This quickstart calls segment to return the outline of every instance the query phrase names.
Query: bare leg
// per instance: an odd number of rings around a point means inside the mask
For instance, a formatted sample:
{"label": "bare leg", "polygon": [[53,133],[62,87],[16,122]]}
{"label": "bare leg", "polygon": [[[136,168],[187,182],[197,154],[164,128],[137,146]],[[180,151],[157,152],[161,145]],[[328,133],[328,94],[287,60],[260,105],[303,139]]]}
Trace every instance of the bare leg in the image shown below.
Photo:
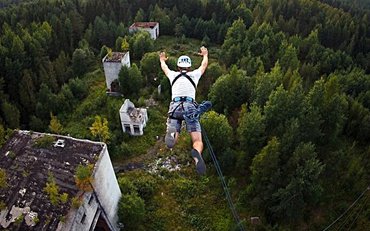
{"label": "bare leg", "polygon": [[192,156],[195,162],[197,172],[199,173],[197,174],[204,175],[206,172],[206,168],[205,163],[202,157],[203,145],[202,139],[201,132],[190,132],[193,144],[193,148],[191,151]]}
{"label": "bare leg", "polygon": [[174,120],[171,121],[169,118],[167,121],[167,129],[165,138],[165,142],[168,148],[172,149],[175,145],[176,144],[178,139],[179,133],[176,128],[176,124],[173,123],[171,124]]}
{"label": "bare leg", "polygon": [[201,132],[190,132],[191,140],[192,138],[193,148],[195,149],[201,154],[203,150],[203,145]]}

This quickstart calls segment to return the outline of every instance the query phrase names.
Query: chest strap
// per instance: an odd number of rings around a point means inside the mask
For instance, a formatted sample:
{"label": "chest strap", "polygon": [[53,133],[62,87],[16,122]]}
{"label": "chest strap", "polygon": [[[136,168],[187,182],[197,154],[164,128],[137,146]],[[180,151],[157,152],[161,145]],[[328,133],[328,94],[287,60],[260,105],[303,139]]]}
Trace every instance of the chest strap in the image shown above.
{"label": "chest strap", "polygon": [[196,89],[196,85],[189,75],[186,74],[186,72],[183,72],[181,73],[177,76],[175,77],[171,84],[171,87],[173,87],[174,83],[182,76],[186,77],[190,82],[193,86],[194,88],[195,89]]}

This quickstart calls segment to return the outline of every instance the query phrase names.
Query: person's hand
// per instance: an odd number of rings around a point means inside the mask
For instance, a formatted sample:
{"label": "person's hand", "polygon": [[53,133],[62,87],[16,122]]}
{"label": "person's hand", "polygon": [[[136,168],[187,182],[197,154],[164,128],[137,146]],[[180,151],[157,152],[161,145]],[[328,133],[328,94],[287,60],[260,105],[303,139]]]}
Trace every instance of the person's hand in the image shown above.
{"label": "person's hand", "polygon": [[202,46],[200,49],[200,53],[197,53],[202,56],[208,55],[208,51],[206,47]]}
{"label": "person's hand", "polygon": [[160,61],[167,61],[168,57],[166,57],[166,53],[164,52],[160,52],[159,57],[160,57]]}

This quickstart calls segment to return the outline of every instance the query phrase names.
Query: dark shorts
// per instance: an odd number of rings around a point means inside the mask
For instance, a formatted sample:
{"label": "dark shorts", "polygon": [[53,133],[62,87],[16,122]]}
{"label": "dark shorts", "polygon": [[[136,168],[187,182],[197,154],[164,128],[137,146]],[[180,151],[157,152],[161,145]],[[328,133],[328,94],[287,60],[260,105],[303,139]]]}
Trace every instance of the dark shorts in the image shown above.
{"label": "dark shorts", "polygon": [[199,120],[186,121],[183,116],[184,115],[186,111],[191,112],[196,111],[196,103],[185,101],[183,102],[171,102],[169,108],[167,122],[167,126],[175,127],[178,133],[179,132],[181,131],[181,127],[182,121],[184,121],[185,120],[186,124],[186,130],[189,132],[201,132],[201,128]]}

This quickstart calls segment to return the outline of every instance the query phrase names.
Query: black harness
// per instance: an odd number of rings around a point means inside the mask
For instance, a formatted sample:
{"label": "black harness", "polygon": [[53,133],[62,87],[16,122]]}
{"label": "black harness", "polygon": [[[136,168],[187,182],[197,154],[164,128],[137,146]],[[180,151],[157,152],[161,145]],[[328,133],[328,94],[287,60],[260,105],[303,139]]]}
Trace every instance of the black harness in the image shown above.
{"label": "black harness", "polygon": [[188,79],[195,89],[196,89],[196,85],[189,75],[186,74],[186,72],[182,72],[177,76],[175,77],[171,84],[171,87],[173,87],[174,83],[182,76],[186,77]]}
{"label": "black harness", "polygon": [[[169,118],[174,119],[180,119],[174,117],[174,113],[180,106],[184,109],[183,103],[187,101],[190,102],[191,102],[196,105],[198,104],[193,100],[191,101],[187,100],[188,97],[180,97],[180,99],[176,102],[179,102],[180,100],[181,103],[175,107],[173,111],[169,113]],[[193,86],[196,90],[196,85],[194,81],[192,80],[190,76],[185,73],[187,72],[182,72],[177,76],[175,77],[171,84],[171,87],[173,87],[173,86],[178,79],[183,76],[189,80],[189,81]]]}

